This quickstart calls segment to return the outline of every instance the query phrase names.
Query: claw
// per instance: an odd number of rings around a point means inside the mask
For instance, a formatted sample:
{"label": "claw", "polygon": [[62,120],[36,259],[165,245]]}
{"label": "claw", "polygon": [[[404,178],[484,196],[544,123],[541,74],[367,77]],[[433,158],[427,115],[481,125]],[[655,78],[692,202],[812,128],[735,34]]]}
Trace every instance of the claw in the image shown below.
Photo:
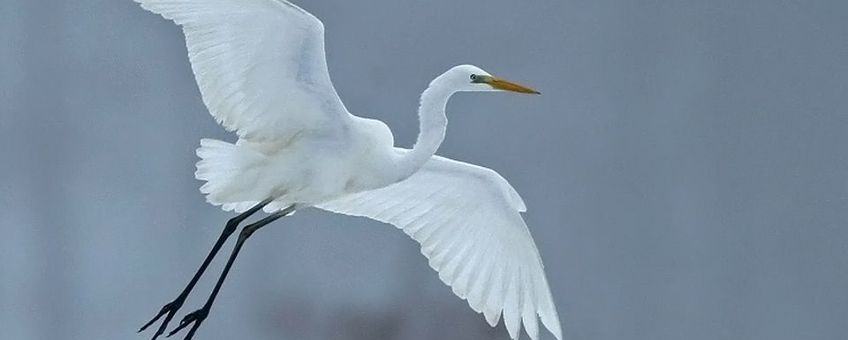
{"label": "claw", "polygon": [[167,305],[163,306],[156,316],[142,326],[137,332],[139,333],[145,330],[146,329],[160,318],[166,313],[170,304],[165,304]]}
{"label": "claw", "polygon": [[184,298],[178,298],[173,301],[168,303],[163,306],[156,316],[149,321],[138,330],[138,332],[142,332],[158,320],[163,316],[165,316],[165,318],[160,326],[152,338],[154,340],[159,336],[163,334],[169,323],[176,313],[181,307],[184,301]]}
{"label": "claw", "polygon": [[183,318],[178,326],[167,335],[167,337],[170,337],[177,333],[189,325],[193,323],[193,326],[187,335],[185,340],[191,339],[198,328],[208,315],[209,309],[205,307],[188,314]]}

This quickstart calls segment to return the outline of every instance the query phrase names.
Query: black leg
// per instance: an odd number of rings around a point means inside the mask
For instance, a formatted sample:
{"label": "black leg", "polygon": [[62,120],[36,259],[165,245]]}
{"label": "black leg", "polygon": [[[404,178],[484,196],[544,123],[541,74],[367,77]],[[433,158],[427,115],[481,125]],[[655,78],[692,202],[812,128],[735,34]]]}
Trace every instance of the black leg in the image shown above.
{"label": "black leg", "polygon": [[244,220],[267,205],[272,200],[265,200],[256,205],[243,213],[229,220],[226,225],[221,235],[214,245],[212,249],[198,270],[187,285],[179,295],[172,301],[163,306],[156,316],[139,329],[139,332],[143,331],[163,316],[167,314],[163,322],[157,330],[152,339],[154,340],[164,332],[168,324],[183,304],[185,300],[200,278],[225,242],[229,237]]}
{"label": "black leg", "polygon": [[274,213],[252,224],[245,226],[240,233],[238,240],[211,294],[203,307],[185,316],[177,327],[167,335],[170,337],[189,325],[193,323],[193,327],[189,331],[184,340],[190,340],[193,336],[200,325],[206,318],[217,295],[244,243],[255,231],[274,221],[291,213],[295,210],[293,205],[283,210]]}

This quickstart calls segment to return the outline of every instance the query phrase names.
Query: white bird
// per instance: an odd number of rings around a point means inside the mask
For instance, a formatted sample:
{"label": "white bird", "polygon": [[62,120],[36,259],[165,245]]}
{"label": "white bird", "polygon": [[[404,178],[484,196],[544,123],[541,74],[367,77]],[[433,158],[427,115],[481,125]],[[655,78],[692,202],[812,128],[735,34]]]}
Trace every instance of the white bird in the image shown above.
{"label": "white bird", "polygon": [[241,214],[230,220],[206,260],[184,290],[139,331],[165,316],[153,339],[162,333],[223,243],[248,216],[261,209],[271,215],[242,229],[235,247],[206,305],[185,317],[171,335],[193,323],[186,339],[190,339],[206,316],[232,264],[245,240],[257,229],[296,210],[313,207],[348,215],[363,216],[397,226],[419,243],[432,268],[446,284],[494,327],[502,316],[511,339],[517,339],[522,325],[531,339],[538,339],[538,318],[557,339],[561,339],[561,327],[537,248],[520,213],[527,209],[518,193],[496,171],[434,155],[444,138],[447,124],[445,112],[447,101],[456,92],[506,91],[539,94],[530,88],[503,80],[471,65],[455,66],[433,80],[422,94],[419,107],[420,133],[412,150],[395,147],[391,130],[382,122],[350,115],[331,83],[324,52],[324,28],[321,21],[309,13],[285,0],[135,0],[144,8],[182,25],[191,65],[204,102],[216,120],[239,137],[235,144],[204,138],[196,152],[200,158],[195,177],[206,182],[200,189],[210,203]]}

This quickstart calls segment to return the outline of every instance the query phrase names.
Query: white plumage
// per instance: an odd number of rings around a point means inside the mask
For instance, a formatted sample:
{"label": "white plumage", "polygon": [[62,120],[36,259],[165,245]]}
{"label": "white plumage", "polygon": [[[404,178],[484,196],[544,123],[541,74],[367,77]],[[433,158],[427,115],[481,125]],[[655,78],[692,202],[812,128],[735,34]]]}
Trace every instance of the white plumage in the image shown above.
{"label": "white plumage", "polygon": [[240,137],[255,140],[287,140],[304,130],[318,130],[333,133],[348,121],[347,113],[330,80],[324,53],[324,25],[309,13],[284,1],[264,0],[153,0],[140,2],[143,7],[183,26],[190,61],[205,104],[217,121],[230,131],[236,131]]}
{"label": "white plumage", "polygon": [[264,208],[270,213],[294,205],[298,210],[312,206],[338,213],[366,217],[395,225],[421,244],[421,250],[441,279],[494,327],[502,315],[511,338],[517,339],[522,325],[531,338],[538,339],[538,317],[557,339],[562,339],[559,321],[536,246],[520,214],[527,209],[519,195],[502,177],[492,170],[433,155],[444,138],[447,122],[444,108],[453,93],[465,91],[503,91],[538,93],[530,89],[492,76],[473,65],[458,65],[435,79],[422,95],[419,115],[421,131],[413,150],[395,148],[391,131],[382,122],[350,115],[331,84],[324,52],[323,24],[311,14],[284,0],[136,0],[144,8],[182,25],[190,60],[204,102],[213,116],[228,130],[237,132],[239,139],[235,144],[209,139],[201,140],[196,177],[206,182],[201,188],[209,202],[239,213],[267,199],[274,200]]}
{"label": "white plumage", "polygon": [[561,338],[560,324],[543,270],[542,262],[529,231],[519,213],[526,210],[523,202],[515,190],[497,173],[489,169],[437,156],[433,156],[419,171],[404,181],[379,189],[354,194],[317,206],[323,209],[343,214],[366,217],[395,225],[418,242],[431,267],[437,271],[441,280],[451,286],[455,295],[467,300],[472,309],[484,314],[490,325],[495,326],[502,313],[511,338],[517,338],[522,319],[526,330],[532,339],[538,339],[537,313],[545,325],[557,338]]}

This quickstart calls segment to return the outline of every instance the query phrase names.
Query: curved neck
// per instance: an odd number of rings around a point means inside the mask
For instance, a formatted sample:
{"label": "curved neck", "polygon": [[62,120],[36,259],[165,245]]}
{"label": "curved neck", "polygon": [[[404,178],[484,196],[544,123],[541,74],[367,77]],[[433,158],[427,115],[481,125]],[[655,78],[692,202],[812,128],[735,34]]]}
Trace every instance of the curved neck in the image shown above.
{"label": "curved neck", "polygon": [[433,80],[421,96],[419,112],[420,131],[416,142],[412,149],[401,156],[397,163],[401,181],[419,170],[435,153],[445,138],[447,119],[445,112],[447,102],[455,91],[446,86],[442,76]]}

